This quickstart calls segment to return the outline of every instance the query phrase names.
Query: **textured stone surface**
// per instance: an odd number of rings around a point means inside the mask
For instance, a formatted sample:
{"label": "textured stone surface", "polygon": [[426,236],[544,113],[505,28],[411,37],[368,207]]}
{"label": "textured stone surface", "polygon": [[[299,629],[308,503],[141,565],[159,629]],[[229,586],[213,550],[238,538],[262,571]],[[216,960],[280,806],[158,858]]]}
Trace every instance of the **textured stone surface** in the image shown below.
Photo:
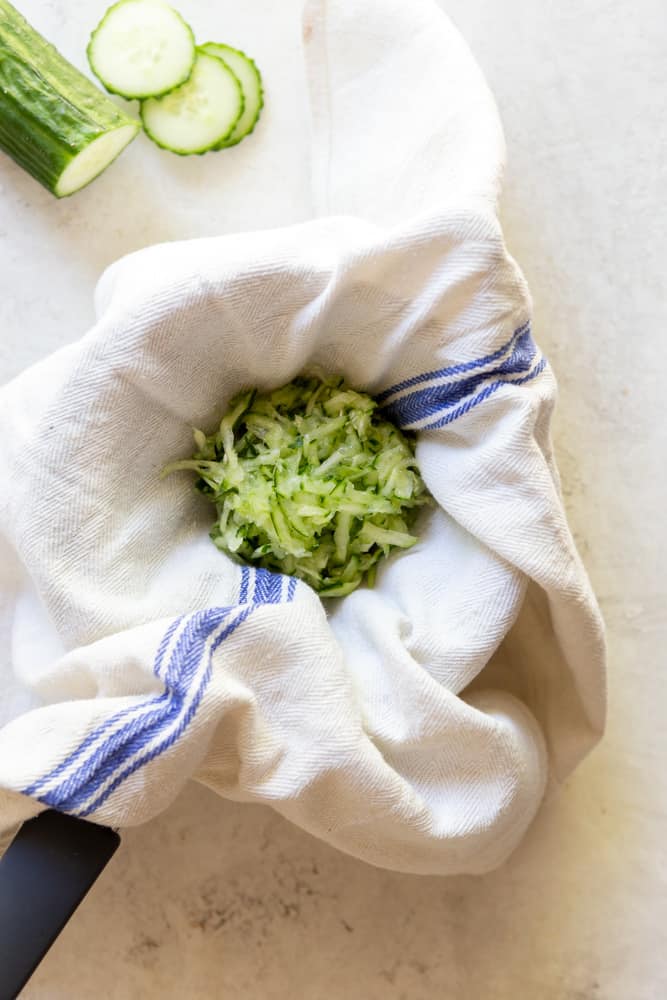
{"label": "textured stone surface", "polygon": [[[666,12],[663,0],[531,2],[527,0],[446,0],[443,5],[462,28],[495,89],[507,132],[509,164],[503,212],[508,242],[527,273],[535,300],[535,332],[560,377],[561,395],[555,430],[569,516],[608,621],[610,644],[610,722],[605,742],[542,811],[521,848],[502,870],[479,879],[422,879],[381,873],[333,852],[266,810],[219,801],[204,789],[192,787],[160,820],[125,835],[122,848],[24,992],[28,1000],[126,1000],[137,998],[306,1000],[660,1000],[667,995],[667,734],[664,673],[667,531],[665,524],[667,429],[663,386],[666,366],[664,273],[667,256]],[[199,37],[219,37],[248,48],[264,70],[269,98],[262,125],[250,141],[219,157],[178,159],[140,139],[106,175],[70,202],[56,203],[3,158],[0,164],[1,378],[84,332],[92,320],[92,288],[101,268],[119,255],[154,241],[286,224],[309,216],[306,107],[299,47],[299,0],[237,4],[181,3]],[[22,10],[73,59],[81,63],[87,32],[105,5],[97,0],[23,0]]]}

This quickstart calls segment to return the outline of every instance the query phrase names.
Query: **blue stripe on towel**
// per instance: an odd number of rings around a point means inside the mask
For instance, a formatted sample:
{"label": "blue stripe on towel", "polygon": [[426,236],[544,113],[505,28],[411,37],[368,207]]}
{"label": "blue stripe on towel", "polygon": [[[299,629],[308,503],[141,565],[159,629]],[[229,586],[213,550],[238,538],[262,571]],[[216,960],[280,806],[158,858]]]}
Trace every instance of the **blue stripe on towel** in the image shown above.
{"label": "blue stripe on towel", "polygon": [[[533,367],[537,353],[537,349],[528,328],[517,339],[510,355],[499,365],[488,371],[477,373],[467,378],[442,383],[427,387],[408,394],[383,407],[381,412],[400,427],[407,429],[420,422],[455,407],[468,397],[472,397],[475,392],[485,383],[497,382],[501,385],[511,380],[507,377],[527,374]],[[521,380],[513,379],[520,385]],[[452,422],[448,420],[438,425]],[[458,416],[463,415],[457,410]]]}
{"label": "blue stripe on towel", "polygon": [[164,679],[166,690],[147,702],[148,711],[131,719],[114,731],[98,746],[93,749],[79,766],[57,786],[40,796],[41,800],[64,811],[71,811],[81,804],[116,770],[120,763],[137,752],[161,730],[177,717],[200,662],[209,636],[230,614],[231,608],[215,608],[195,613],[188,621],[175,646],[167,666]]}
{"label": "blue stripe on towel", "polygon": [[449,412],[432,423],[420,428],[421,432],[440,428],[447,425],[462,416],[497,391],[502,385],[522,385],[537,377],[546,366],[546,359],[542,358],[539,362],[528,374],[521,378],[507,379],[499,379],[489,384],[477,395],[469,399],[455,410]]}
{"label": "blue stripe on towel", "polygon": [[480,358],[442,368],[413,376],[381,392],[375,396],[376,401],[381,404],[393,395],[424,382],[446,377],[459,375],[493,363],[503,357],[511,348],[517,339],[530,329],[530,323],[526,322],[516,330],[509,339],[495,351]]}
{"label": "blue stripe on towel", "polygon": [[250,573],[247,566],[243,566],[241,570],[241,581],[239,593],[239,603],[242,604],[246,603],[250,576]]}
{"label": "blue stripe on towel", "polygon": [[[224,629],[211,646],[208,653],[208,660],[205,672],[191,702],[186,711],[181,717],[176,728],[156,746],[126,766],[106,788],[91,802],[84,808],[76,813],[81,817],[86,817],[99,808],[118,787],[124,781],[142,766],[151,761],[173,745],[182,734],[194,717],[202,699],[212,673],[212,662],[213,654],[224,640],[236,630],[250,615],[257,606],[250,605],[245,607],[238,617]],[[88,798],[89,794],[88,790],[83,798]]]}
{"label": "blue stripe on towel", "polygon": [[[244,599],[238,607],[208,608],[171,623],[157,650],[154,666],[155,675],[161,675],[166,653],[181,621],[186,623],[173,646],[164,670],[165,691],[115,714],[92,733],[66,758],[47,774],[24,790],[47,804],[65,811],[85,810],[80,815],[87,815],[97,807],[119,783],[139,766],[173,744],[193,718],[210,677],[213,651],[256,610],[266,604],[276,604],[282,601],[284,577],[262,569],[256,570],[243,567],[239,596]],[[85,806],[90,797],[123,765],[174,723],[177,727],[157,747],[128,764],[91,805]],[[215,637],[208,653],[208,662],[203,680],[185,712],[184,704],[199,671],[209,640],[235,610],[242,612]],[[40,789],[81,760],[79,766],[53,788],[39,794]],[[287,603],[293,600],[296,581],[290,580],[287,586]],[[251,587],[253,592],[252,603],[244,604]],[[106,739],[96,745],[96,741],[106,734]]]}
{"label": "blue stripe on towel", "polygon": [[255,577],[255,593],[254,600],[256,603],[269,604],[279,603],[282,595],[283,576],[264,569],[257,569],[254,571]]}
{"label": "blue stripe on towel", "polygon": [[[84,741],[61,762],[48,773],[23,790],[24,794],[34,796],[46,783],[51,781],[77,761],[95,742],[124,718],[138,712],[144,708],[148,708],[167,697],[165,693],[159,696],[152,696],[132,706],[124,708],[107,719],[91,733],[87,735]],[[158,676],[160,671],[165,652],[176,630],[183,620],[183,615],[172,621],[161,642],[157,652],[153,670]]]}

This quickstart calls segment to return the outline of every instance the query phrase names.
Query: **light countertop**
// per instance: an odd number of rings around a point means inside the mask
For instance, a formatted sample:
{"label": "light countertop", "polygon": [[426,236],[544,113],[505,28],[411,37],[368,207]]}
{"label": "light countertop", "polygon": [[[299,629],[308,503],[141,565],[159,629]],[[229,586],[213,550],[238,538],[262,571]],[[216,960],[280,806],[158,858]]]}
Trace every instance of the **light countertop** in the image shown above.
{"label": "light countertop", "polygon": [[[667,11],[663,0],[539,0],[440,0],[472,46],[496,94],[506,130],[509,159],[503,214],[508,244],[527,274],[535,301],[535,333],[561,381],[555,434],[569,516],[608,624],[610,648],[610,719],[603,744],[542,810],[524,843],[504,868],[483,878],[427,879],[380,872],[332,851],[266,809],[228,803],[193,785],[161,819],[125,834],[122,847],[26,989],[26,1000],[130,1000],[134,998],[311,1000],[661,1000],[667,996],[667,573],[667,414],[666,409],[667,125]],[[161,152],[141,136],[107,173],[74,198],[59,204],[4,157],[0,158],[0,382],[85,331],[93,320],[92,291],[101,270],[119,255],[157,241],[276,226],[306,219],[310,215],[307,110],[300,46],[300,0],[252,0],[247,4],[181,0],[180,7],[199,36],[227,41],[250,51],[264,72],[268,100],[262,123],[251,140],[220,156],[184,159]],[[106,5],[98,0],[16,0],[27,17],[81,67],[88,34]]]}

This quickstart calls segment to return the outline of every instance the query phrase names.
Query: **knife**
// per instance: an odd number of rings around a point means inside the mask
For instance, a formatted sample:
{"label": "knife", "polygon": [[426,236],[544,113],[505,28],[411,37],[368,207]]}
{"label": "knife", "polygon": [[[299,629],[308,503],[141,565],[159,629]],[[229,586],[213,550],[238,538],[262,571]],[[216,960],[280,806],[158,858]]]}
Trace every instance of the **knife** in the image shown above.
{"label": "knife", "polygon": [[14,1000],[119,846],[120,837],[114,830],[48,809],[36,817],[24,823],[0,860],[0,1000]]}

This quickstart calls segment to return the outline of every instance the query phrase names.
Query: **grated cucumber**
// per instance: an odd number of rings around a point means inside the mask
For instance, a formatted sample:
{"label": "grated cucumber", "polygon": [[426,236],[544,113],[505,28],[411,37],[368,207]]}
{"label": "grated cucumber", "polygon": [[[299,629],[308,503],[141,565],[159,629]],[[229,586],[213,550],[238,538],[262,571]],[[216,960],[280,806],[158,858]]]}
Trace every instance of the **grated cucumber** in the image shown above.
{"label": "grated cucumber", "polygon": [[364,581],[371,582],[377,562],[396,548],[407,549],[418,540],[411,530],[417,509],[430,501],[418,471],[411,441],[389,422],[379,417],[373,399],[348,387],[340,377],[303,376],[266,395],[247,390],[234,398],[217,431],[209,436],[196,429],[194,458],[172,462],[163,471],[164,476],[180,469],[197,472],[196,487],[217,505],[217,520],[210,534],[215,544],[233,557],[302,578],[323,596],[338,597],[350,593]]}

